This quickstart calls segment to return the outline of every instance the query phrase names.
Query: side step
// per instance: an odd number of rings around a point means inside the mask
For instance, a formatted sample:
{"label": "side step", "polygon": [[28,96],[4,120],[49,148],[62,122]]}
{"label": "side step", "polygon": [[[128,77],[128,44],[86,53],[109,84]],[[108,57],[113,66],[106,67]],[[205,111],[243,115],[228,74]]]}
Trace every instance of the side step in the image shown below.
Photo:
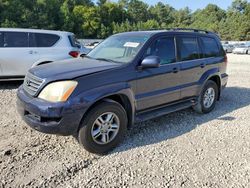
{"label": "side step", "polygon": [[155,118],[160,116],[168,114],[174,112],[191,107],[192,106],[195,104],[195,100],[193,99],[194,100],[190,100],[173,104],[168,105],[160,108],[149,110],[141,112],[139,112],[136,116],[135,122],[140,122]]}

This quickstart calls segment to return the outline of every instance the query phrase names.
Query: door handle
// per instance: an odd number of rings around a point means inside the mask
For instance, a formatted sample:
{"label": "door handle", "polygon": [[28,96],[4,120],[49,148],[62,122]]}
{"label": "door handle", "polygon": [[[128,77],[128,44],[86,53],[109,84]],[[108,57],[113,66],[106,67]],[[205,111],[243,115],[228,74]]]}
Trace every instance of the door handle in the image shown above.
{"label": "door handle", "polygon": [[200,66],[202,68],[203,68],[207,65],[205,63],[201,63]]}
{"label": "door handle", "polygon": [[177,68],[173,68],[173,72],[172,70],[173,73],[178,73],[179,71],[179,69]]}
{"label": "door handle", "polygon": [[31,50],[30,49],[29,54],[37,54],[39,52]]}

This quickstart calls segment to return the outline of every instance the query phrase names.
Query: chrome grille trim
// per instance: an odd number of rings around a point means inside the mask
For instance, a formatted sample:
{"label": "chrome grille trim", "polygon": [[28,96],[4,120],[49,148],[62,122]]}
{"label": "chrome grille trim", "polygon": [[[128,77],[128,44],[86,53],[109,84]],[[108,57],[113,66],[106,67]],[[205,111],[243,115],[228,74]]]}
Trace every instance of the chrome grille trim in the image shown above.
{"label": "chrome grille trim", "polygon": [[39,78],[28,72],[26,76],[25,77],[23,87],[26,92],[32,96],[35,96],[40,88],[44,81],[43,79]]}

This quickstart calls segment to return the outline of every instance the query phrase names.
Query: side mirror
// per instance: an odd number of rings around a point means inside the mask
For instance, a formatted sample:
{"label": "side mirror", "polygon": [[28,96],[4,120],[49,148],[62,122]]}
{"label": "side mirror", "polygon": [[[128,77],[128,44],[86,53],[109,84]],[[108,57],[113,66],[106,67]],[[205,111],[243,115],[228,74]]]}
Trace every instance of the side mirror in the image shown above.
{"label": "side mirror", "polygon": [[140,67],[143,69],[148,68],[158,68],[160,65],[160,61],[161,61],[159,57],[157,56],[149,56],[144,59],[143,60]]}

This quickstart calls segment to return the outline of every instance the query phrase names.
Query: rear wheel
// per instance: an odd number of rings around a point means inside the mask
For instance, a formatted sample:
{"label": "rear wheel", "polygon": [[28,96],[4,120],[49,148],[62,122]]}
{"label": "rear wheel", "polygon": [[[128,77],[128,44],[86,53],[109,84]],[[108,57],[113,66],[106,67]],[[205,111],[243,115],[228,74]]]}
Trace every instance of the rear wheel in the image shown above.
{"label": "rear wheel", "polygon": [[218,99],[218,95],[219,91],[218,86],[214,81],[210,80],[205,84],[205,85],[198,99],[198,103],[194,106],[193,107],[196,112],[201,113],[208,113],[212,111],[215,107],[217,99]]}
{"label": "rear wheel", "polygon": [[123,138],[125,134],[127,126],[127,116],[126,112],[122,106],[118,103],[114,101],[106,101],[99,104],[92,109],[90,111],[85,118],[81,127],[78,134],[78,140],[81,145],[88,151],[92,153],[100,154],[104,154],[111,150],[118,145]]}

